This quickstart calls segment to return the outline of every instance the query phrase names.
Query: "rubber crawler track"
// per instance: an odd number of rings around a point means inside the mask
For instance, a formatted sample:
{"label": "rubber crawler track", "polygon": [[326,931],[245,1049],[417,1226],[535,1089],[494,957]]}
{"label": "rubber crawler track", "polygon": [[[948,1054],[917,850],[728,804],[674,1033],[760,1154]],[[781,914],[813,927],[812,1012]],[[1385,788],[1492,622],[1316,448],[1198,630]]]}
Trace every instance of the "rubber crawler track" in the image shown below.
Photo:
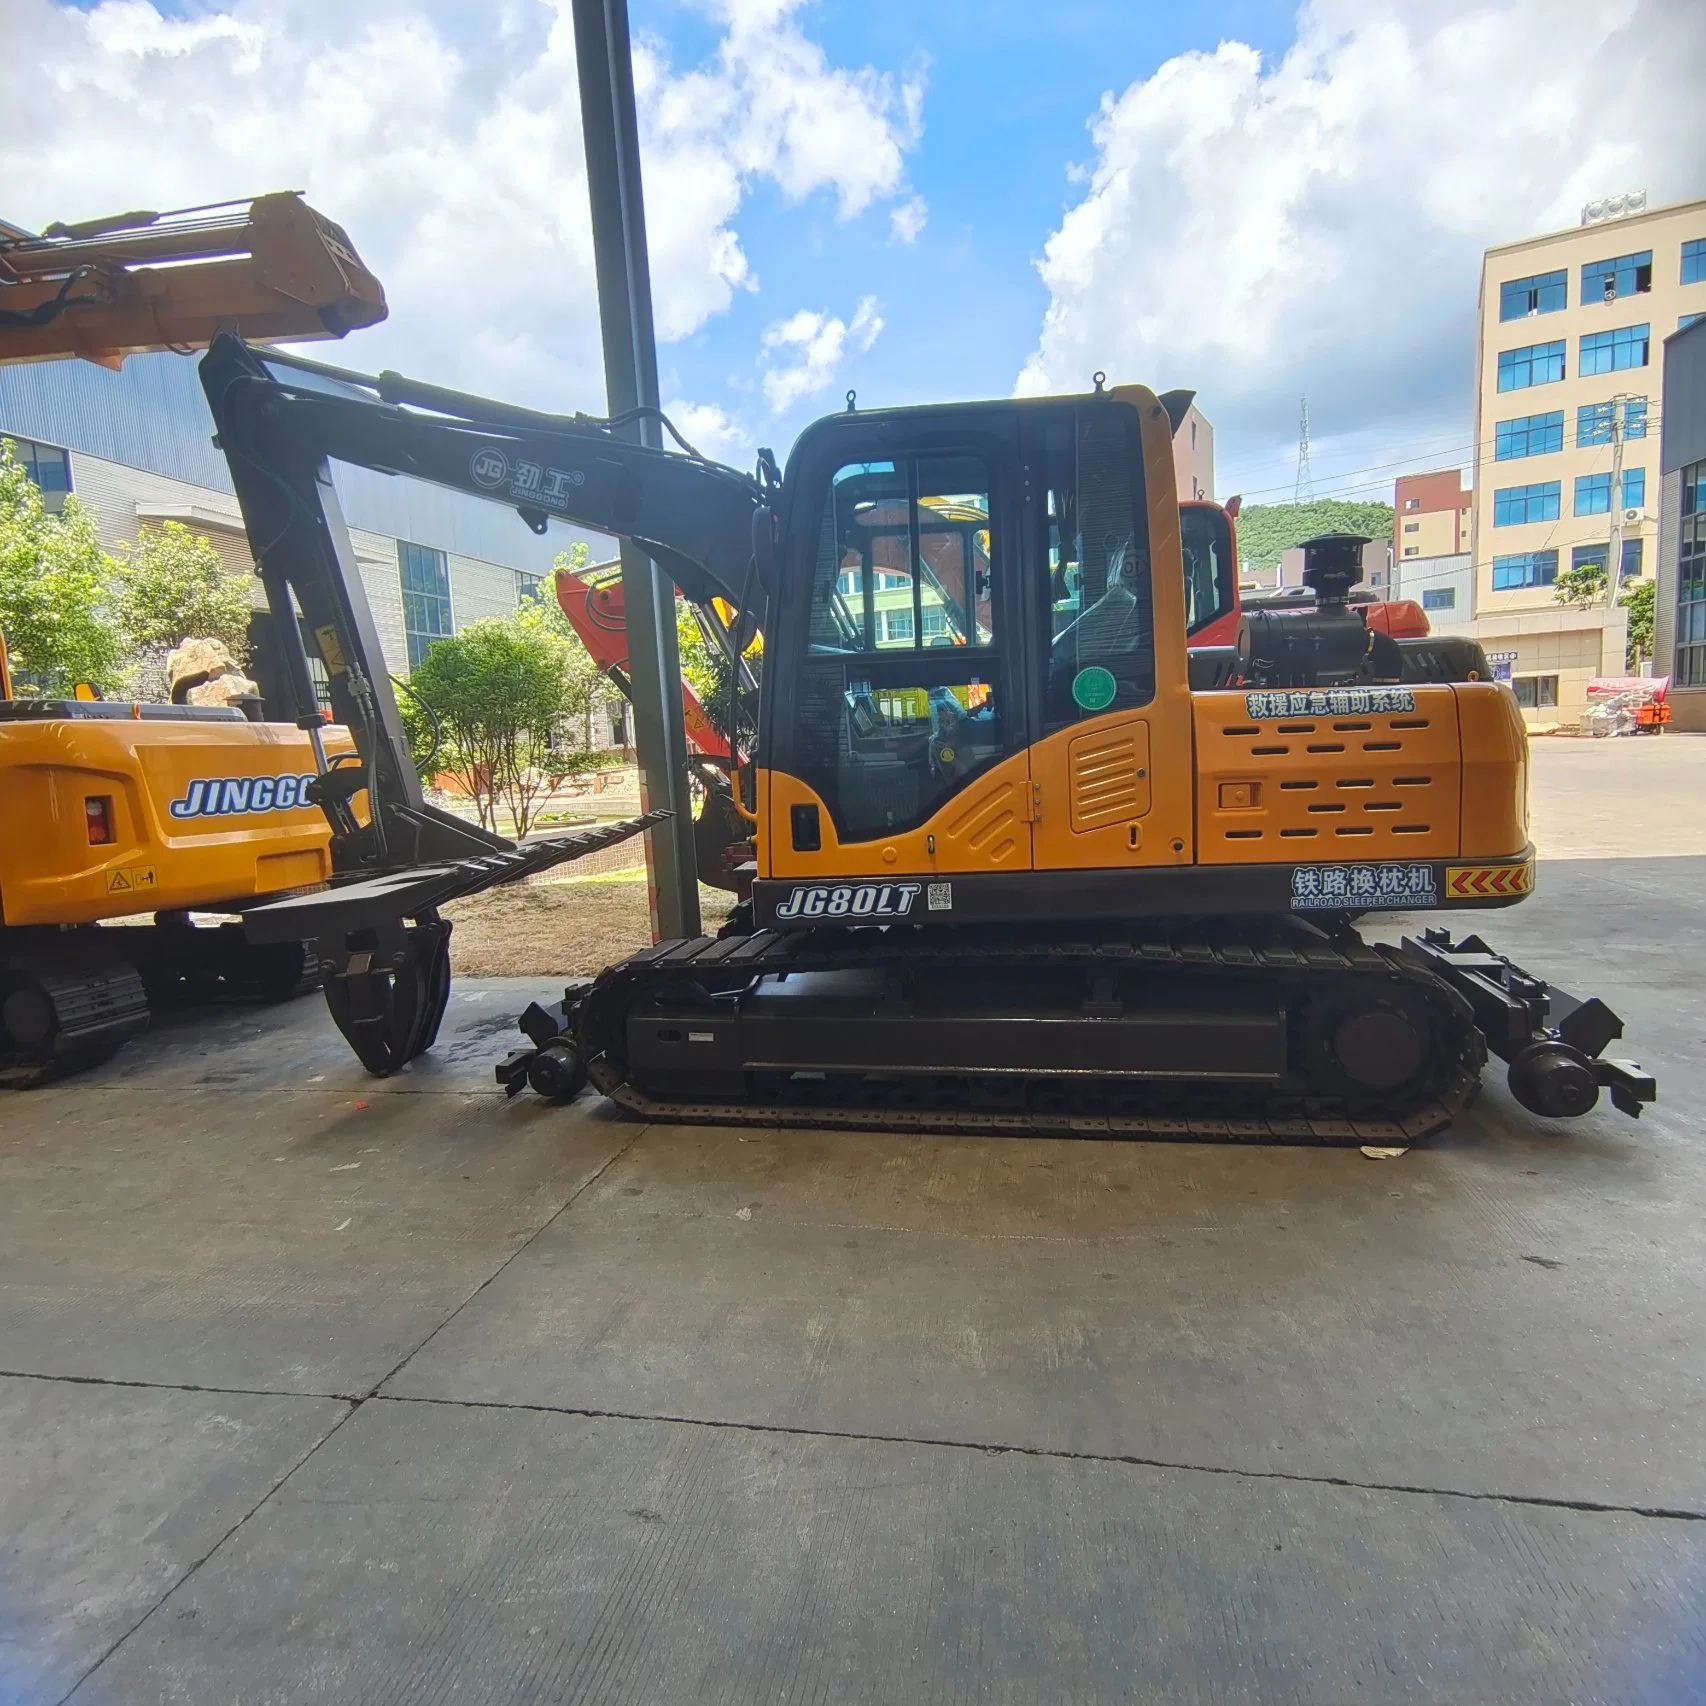
{"label": "rubber crawler track", "polygon": [[[594,1087],[634,1115],[671,1122],[1029,1135],[1129,1136],[1163,1140],[1341,1145],[1414,1144],[1446,1127],[1476,1095],[1487,1051],[1467,1003],[1435,977],[1400,960],[1396,948],[1366,944],[1347,927],[1330,938],[1311,927],[1220,921],[1211,931],[1147,930],[1123,924],[1074,941],[1018,928],[897,933],[875,929],[705,938],[660,943],[605,971],[579,1005],[576,1035]],[[1425,1004],[1434,1028],[1433,1074],[1397,1101],[1310,1094],[1307,1086],[1272,1095],[1213,1083],[1158,1086],[1128,1080],[1032,1078],[1004,1098],[984,1080],[958,1075],[792,1081],[784,1094],[746,1101],[676,1100],[650,1094],[628,1080],[623,1055],[626,1016],[634,1000],[661,988],[727,993],[766,973],[925,966],[971,979],[983,970],[1040,964],[1090,973],[1126,967],[1188,971],[1195,980],[1222,975],[1244,988],[1255,978],[1309,1001],[1351,981],[1388,980]]]}

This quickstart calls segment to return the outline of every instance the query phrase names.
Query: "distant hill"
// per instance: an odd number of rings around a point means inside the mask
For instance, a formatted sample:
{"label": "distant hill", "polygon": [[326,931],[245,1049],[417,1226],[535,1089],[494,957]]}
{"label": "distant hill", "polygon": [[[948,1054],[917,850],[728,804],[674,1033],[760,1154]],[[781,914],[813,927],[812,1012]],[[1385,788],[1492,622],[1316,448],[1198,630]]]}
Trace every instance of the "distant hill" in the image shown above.
{"label": "distant hill", "polygon": [[1239,559],[1253,570],[1273,567],[1285,551],[1316,535],[1332,532],[1354,532],[1375,539],[1391,539],[1395,514],[1389,503],[1322,499],[1302,504],[1244,505],[1237,521]]}

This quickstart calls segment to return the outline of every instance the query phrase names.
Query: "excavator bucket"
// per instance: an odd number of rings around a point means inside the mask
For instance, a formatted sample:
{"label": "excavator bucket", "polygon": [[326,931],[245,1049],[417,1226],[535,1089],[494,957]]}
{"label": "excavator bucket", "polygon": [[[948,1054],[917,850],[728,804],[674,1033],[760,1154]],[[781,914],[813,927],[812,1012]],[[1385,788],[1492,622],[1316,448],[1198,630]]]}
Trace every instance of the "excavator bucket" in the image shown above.
{"label": "excavator bucket", "polygon": [[280,192],[241,202],[170,212],[134,212],[71,225],[56,224],[38,236],[0,222],[0,363],[78,356],[116,369],[130,353],[205,347],[220,329],[240,328],[244,336],[259,342],[335,338],[386,319],[384,288],[362,263],[343,228],[310,208],[296,192]]}

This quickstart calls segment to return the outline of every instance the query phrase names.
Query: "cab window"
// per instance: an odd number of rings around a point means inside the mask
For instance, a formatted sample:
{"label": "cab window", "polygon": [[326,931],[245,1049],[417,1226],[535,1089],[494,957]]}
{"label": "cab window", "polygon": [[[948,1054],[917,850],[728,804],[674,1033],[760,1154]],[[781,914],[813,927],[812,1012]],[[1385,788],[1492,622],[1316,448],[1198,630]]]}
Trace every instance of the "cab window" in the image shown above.
{"label": "cab window", "polygon": [[846,465],[834,474],[824,526],[832,531],[837,566],[832,588],[819,588],[811,638],[812,650],[859,652],[990,645],[993,639],[993,577],[991,569],[989,475],[980,458],[944,456]]}
{"label": "cab window", "polygon": [[843,841],[869,839],[917,826],[1004,752],[1005,684],[997,634],[991,470],[981,456],[945,453],[843,464],[830,477],[824,505],[808,623],[808,643],[787,743],[795,753],[792,768],[824,798]]}
{"label": "cab window", "polygon": [[1184,570],[1187,636],[1195,635],[1232,610],[1234,568],[1230,527],[1225,514],[1218,506],[1186,502],[1180,506],[1181,540]]}
{"label": "cab window", "polygon": [[1139,706],[1154,698],[1155,682],[1150,567],[1137,421],[1128,406],[1092,405],[1050,421],[1043,436],[1042,480],[1047,534],[1046,579],[1050,639],[1043,699],[1045,729],[1051,731],[1087,717]]}

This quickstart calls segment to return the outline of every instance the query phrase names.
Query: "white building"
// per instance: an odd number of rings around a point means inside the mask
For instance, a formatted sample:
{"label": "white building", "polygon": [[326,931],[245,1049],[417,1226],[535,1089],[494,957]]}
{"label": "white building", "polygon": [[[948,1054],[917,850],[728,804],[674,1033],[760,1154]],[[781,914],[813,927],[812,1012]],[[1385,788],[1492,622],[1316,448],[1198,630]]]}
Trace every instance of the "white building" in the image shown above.
{"label": "white building", "polygon": [[[104,546],[112,550],[173,519],[211,539],[232,571],[253,576],[254,566],[224,459],[212,443],[213,428],[193,358],[162,354],[132,356],[118,373],[77,360],[0,366],[0,435],[14,440],[52,503],[68,489],[94,517]],[[608,540],[557,525],[539,538],[507,507],[410,479],[334,463],[333,476],[388,666],[395,675],[406,675],[431,642],[478,618],[508,612],[550,572],[557,555],[584,538],[596,557],[607,554]],[[255,580],[254,603],[265,603]]]}

